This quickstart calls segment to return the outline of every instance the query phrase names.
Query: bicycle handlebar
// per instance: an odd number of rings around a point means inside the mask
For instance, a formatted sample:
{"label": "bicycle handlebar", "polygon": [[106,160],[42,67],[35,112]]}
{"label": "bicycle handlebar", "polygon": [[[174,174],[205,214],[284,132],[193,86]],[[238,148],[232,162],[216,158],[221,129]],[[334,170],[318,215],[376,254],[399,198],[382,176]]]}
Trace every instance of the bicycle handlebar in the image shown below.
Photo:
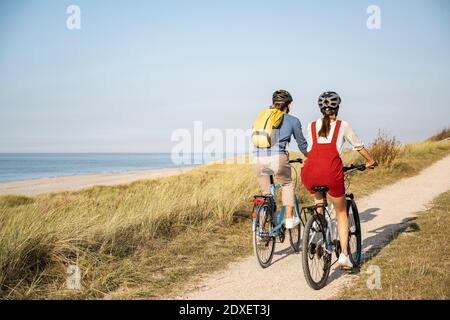
{"label": "bicycle handlebar", "polygon": [[303,163],[303,160],[300,158],[296,158],[298,159],[290,160],[289,159],[289,163]]}
{"label": "bicycle handlebar", "polygon": [[349,172],[347,171],[357,170],[362,171],[366,170],[366,165],[364,164],[360,164],[354,165],[356,164],[351,164],[351,165],[347,167],[343,167],[343,172]]}
{"label": "bicycle handlebar", "polygon": [[[351,165],[347,167],[343,167],[343,171],[346,172],[353,170],[357,170],[362,171],[366,170],[366,165],[364,164],[351,164]],[[293,160],[289,160],[289,163],[303,163],[303,159],[299,158]]]}

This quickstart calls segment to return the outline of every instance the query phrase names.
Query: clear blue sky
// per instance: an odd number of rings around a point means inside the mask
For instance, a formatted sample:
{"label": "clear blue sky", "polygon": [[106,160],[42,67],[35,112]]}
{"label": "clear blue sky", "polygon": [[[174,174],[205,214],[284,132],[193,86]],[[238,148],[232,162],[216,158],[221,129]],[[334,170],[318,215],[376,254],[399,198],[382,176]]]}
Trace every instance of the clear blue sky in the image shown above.
{"label": "clear blue sky", "polygon": [[[316,99],[323,90],[336,90],[342,97],[341,117],[349,122],[360,136],[369,143],[381,128],[405,142],[422,139],[450,124],[450,4],[447,0],[399,1],[130,1],[83,0],[61,1],[14,1],[0,0],[0,152],[143,152],[170,151],[172,145],[170,141],[171,132],[177,128],[192,128],[193,120],[203,120],[206,128],[249,128],[258,110],[270,104],[271,94],[277,88],[289,89],[294,97],[292,111],[305,125],[319,116]],[[71,31],[66,28],[66,9],[71,3],[81,7],[81,30]],[[381,30],[371,31],[366,28],[366,7],[376,3],[381,9]]]}

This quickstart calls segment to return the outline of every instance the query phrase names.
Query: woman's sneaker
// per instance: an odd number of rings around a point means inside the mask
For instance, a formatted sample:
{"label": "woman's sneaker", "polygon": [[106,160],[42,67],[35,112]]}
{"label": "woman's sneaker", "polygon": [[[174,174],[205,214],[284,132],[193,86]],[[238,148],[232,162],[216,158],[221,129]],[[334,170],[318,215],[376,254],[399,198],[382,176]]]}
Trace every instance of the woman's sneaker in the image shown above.
{"label": "woman's sneaker", "polygon": [[351,261],[350,260],[348,254],[347,256],[342,253],[341,253],[338,260],[338,264],[342,269],[349,270],[353,268],[353,265]]}
{"label": "woman's sneaker", "polygon": [[286,218],[285,223],[286,230],[287,229],[291,229],[295,227],[300,223],[300,219],[298,217],[295,217],[291,218]]}

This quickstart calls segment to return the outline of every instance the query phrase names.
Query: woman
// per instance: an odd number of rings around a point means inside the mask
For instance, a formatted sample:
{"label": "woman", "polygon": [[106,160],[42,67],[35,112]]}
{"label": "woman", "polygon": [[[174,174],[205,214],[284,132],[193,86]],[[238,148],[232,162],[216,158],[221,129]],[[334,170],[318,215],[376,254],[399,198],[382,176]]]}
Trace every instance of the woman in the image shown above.
{"label": "woman", "polygon": [[376,164],[368,151],[364,148],[364,144],[356,135],[348,123],[337,119],[337,116],[341,100],[338,94],[334,92],[324,92],[319,98],[318,102],[323,118],[309,124],[307,133],[308,141],[308,158],[306,161],[301,173],[302,182],[311,194],[314,194],[316,203],[323,203],[322,194],[313,190],[314,186],[325,186],[329,188],[328,195],[336,210],[337,218],[338,234],[342,250],[337,263],[344,269],[350,269],[353,267],[348,255],[348,220],[346,210],[346,204],[344,182],[343,165],[340,156],[343,150],[343,146],[346,140],[352,145],[354,150],[357,150],[366,161],[366,167],[373,169]]}
{"label": "woman", "polygon": [[289,229],[293,228],[300,223],[299,217],[293,217],[294,197],[294,186],[291,175],[291,167],[289,163],[289,156],[286,150],[286,146],[290,141],[293,135],[300,151],[306,156],[307,144],[302,132],[301,124],[298,118],[288,114],[290,111],[290,106],[293,100],[289,92],[282,90],[273,92],[271,108],[278,109],[284,113],[283,119],[275,137],[275,142],[270,148],[255,148],[254,153],[254,167],[262,193],[267,195],[270,194],[270,184],[269,177],[264,174],[264,169],[270,168],[275,174],[275,178],[279,179],[282,187],[282,202],[285,209],[285,227]]}

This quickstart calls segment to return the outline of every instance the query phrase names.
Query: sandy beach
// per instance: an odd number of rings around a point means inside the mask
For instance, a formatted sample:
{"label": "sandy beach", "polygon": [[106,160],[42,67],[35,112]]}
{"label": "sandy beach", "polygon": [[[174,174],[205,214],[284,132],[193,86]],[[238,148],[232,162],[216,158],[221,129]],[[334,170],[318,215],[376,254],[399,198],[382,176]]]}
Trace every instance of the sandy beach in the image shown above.
{"label": "sandy beach", "polygon": [[186,172],[192,170],[192,166],[188,168],[175,168],[155,169],[131,171],[120,173],[111,173],[61,177],[27,180],[0,183],[0,194],[21,195],[30,196],[43,193],[67,191],[74,191],[97,185],[112,185],[123,184],[138,180],[154,178],[174,175]]}

